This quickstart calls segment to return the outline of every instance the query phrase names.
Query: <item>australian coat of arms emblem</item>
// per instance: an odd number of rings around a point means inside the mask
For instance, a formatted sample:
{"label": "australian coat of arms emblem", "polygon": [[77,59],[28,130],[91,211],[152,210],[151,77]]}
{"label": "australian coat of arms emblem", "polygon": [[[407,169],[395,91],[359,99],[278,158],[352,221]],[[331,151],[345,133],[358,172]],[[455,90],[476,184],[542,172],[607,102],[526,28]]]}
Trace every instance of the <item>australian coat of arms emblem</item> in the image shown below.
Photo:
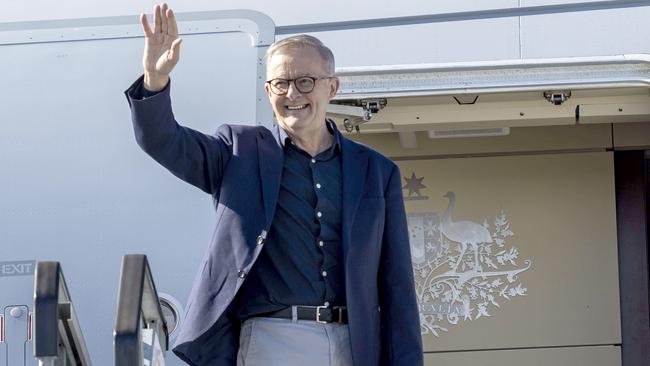
{"label": "australian coat of arms emblem", "polygon": [[[470,321],[489,316],[493,309],[500,307],[499,302],[526,295],[528,289],[518,280],[518,274],[531,268],[531,260],[525,260],[519,265],[519,253],[516,247],[506,245],[506,241],[514,235],[505,212],[501,210],[491,222],[486,219],[480,224],[465,220],[456,220],[452,217],[456,199],[455,192],[448,192],[443,196],[448,199],[448,205],[442,214],[436,212],[407,214],[411,250],[419,309],[422,334],[431,334],[437,337],[443,332],[447,332],[449,325],[457,325],[461,321]],[[422,183],[423,178],[417,178],[413,173],[411,178],[405,178],[407,183],[403,188],[409,190],[406,200],[413,199],[420,200],[429,198],[420,194],[419,189],[426,188]]]}

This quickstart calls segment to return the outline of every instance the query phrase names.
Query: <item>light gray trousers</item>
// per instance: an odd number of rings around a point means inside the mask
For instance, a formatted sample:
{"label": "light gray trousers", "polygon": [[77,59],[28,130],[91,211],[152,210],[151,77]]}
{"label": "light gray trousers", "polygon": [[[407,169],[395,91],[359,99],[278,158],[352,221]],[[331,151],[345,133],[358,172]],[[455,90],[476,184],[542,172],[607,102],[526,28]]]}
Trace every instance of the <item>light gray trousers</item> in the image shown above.
{"label": "light gray trousers", "polygon": [[237,366],[353,366],[352,361],[348,325],[335,323],[323,324],[313,321],[257,317],[248,319],[242,324],[237,362]]}

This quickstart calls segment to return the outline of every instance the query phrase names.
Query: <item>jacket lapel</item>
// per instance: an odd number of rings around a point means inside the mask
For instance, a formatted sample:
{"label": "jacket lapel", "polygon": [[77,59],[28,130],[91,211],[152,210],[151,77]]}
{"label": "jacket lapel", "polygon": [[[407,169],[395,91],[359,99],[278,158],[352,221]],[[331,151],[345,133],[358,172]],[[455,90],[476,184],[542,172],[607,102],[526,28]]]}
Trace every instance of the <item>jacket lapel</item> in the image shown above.
{"label": "jacket lapel", "polygon": [[280,141],[278,126],[276,125],[271,129],[272,137],[268,133],[260,132],[257,136],[257,141],[258,159],[263,197],[265,216],[265,230],[268,231],[272,221],[277,201],[281,179],[284,155]]}
{"label": "jacket lapel", "polygon": [[365,184],[368,159],[367,149],[353,142],[341,135],[342,157],[342,178],[343,182],[342,213],[342,239],[344,259],[346,261],[350,243],[350,236],[356,212],[363,194],[363,188]]}

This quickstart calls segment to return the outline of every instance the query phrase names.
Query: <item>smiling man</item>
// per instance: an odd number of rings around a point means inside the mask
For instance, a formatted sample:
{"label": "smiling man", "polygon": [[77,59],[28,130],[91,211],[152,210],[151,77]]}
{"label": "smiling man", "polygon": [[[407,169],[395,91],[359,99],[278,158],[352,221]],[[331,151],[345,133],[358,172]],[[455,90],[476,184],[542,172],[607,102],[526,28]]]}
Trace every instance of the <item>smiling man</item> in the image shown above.
{"label": "smiling man", "polygon": [[316,39],[308,36],[296,36],[277,42],[271,46],[267,54],[267,75],[268,81],[265,87],[280,127],[291,139],[296,145],[311,155],[316,155],[331,146],[333,141],[333,133],[326,128],[325,118],[326,108],[329,102],[335,95],[339,86],[339,81],[334,75],[334,59],[331,51]]}
{"label": "smiling man", "polygon": [[326,116],[326,107],[337,92],[340,81],[335,77],[333,53],[313,36],[299,35],[274,43],[267,52],[267,93],[279,125],[270,130],[257,126],[222,125],[213,137],[179,125],[171,111],[169,74],[179,60],[181,44],[173,11],[164,4],[154,7],[154,31],[143,14],[141,20],[146,39],[143,61],[144,73],[126,92],[131,108],[136,138],[142,149],[178,177],[212,195],[216,205],[217,225],[188,300],[184,322],[173,351],[190,365],[306,366],[375,366],[379,365],[416,366],[423,364],[419,323],[399,170],[395,164],[377,152],[345,138]]}

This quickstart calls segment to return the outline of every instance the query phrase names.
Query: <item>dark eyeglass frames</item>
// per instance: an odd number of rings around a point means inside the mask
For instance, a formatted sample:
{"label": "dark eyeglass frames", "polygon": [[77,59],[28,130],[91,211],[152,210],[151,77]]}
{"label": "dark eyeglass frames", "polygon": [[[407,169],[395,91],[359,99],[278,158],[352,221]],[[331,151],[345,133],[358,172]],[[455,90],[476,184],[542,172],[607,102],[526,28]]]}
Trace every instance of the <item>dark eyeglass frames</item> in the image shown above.
{"label": "dark eyeglass frames", "polygon": [[320,77],[303,76],[295,79],[287,79],[277,78],[266,81],[269,85],[272,93],[281,96],[287,94],[291,83],[293,82],[295,88],[301,93],[307,94],[313,91],[315,84],[317,80],[326,79],[330,79],[334,76]]}

